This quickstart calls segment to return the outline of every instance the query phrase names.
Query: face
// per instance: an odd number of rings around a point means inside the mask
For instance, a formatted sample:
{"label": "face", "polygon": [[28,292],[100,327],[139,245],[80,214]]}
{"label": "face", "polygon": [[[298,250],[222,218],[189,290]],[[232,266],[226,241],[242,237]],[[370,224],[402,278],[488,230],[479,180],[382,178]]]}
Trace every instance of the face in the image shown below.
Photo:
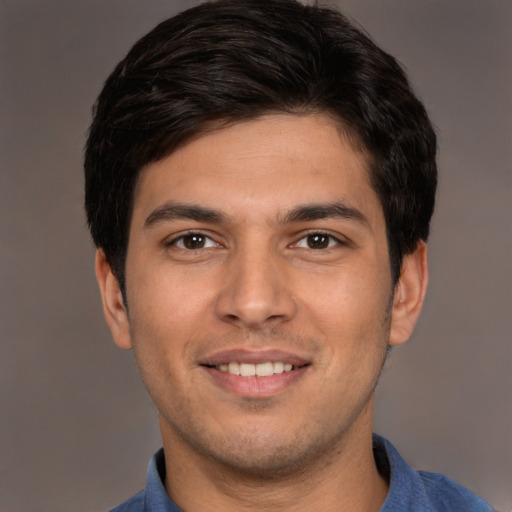
{"label": "face", "polygon": [[385,223],[381,206],[369,182],[365,154],[356,151],[327,116],[274,116],[233,125],[198,137],[164,159],[143,169],[136,191],[127,257],[126,276],[128,312],[119,305],[117,326],[111,327],[118,345],[134,349],[141,376],[160,413],[165,448],[248,471],[276,473],[287,468],[298,468],[330,452],[352,433],[371,432],[371,400],[386,353],[392,317],[392,291]]}

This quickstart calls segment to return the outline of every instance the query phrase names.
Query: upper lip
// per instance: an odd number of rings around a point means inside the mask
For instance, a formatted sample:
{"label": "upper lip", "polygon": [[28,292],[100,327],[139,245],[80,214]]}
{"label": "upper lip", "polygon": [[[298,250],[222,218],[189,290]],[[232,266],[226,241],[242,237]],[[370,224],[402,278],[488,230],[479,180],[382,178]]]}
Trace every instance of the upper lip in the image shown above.
{"label": "upper lip", "polygon": [[303,366],[311,362],[293,353],[277,349],[266,349],[257,351],[244,349],[230,349],[217,352],[200,360],[200,365],[209,366],[217,366],[221,364],[225,364],[231,362],[235,362],[255,364],[270,362],[278,362],[289,363],[295,366]]}

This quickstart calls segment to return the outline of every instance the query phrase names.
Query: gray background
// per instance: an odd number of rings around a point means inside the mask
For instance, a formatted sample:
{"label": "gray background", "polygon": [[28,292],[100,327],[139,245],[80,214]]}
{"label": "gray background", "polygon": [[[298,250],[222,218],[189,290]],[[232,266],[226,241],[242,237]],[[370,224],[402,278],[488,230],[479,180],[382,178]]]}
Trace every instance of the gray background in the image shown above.
{"label": "gray background", "polygon": [[[131,354],[115,348],[103,320],[93,272],[93,248],[86,231],[82,206],[81,157],[92,103],[108,73],[136,39],[161,20],[194,2],[147,0],[0,0],[0,408],[0,508],[1,512],[100,511],[118,503],[143,486],[147,460],[160,443],[154,410],[139,381]],[[376,429],[396,443],[408,461],[419,468],[444,472],[507,511],[512,510],[512,359],[510,339],[512,304],[511,261],[511,101],[512,55],[511,34],[512,2],[495,0],[346,0],[340,5],[406,66],[439,131],[441,182],[430,247],[431,283],[424,314],[410,343],[398,352],[383,377],[378,394]]]}

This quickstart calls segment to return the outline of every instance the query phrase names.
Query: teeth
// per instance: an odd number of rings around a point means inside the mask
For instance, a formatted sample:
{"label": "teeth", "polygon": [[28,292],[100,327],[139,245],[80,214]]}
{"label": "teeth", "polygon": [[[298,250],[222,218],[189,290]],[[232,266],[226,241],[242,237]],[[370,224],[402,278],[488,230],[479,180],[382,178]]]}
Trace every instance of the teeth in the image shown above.
{"label": "teeth", "polygon": [[255,365],[255,372],[258,377],[263,377],[273,375],[274,372],[273,363],[269,362],[265,363],[261,364]]}
{"label": "teeth", "polygon": [[268,362],[256,364],[247,363],[229,362],[217,366],[218,370],[229,373],[233,375],[239,375],[245,377],[250,377],[255,376],[260,377],[264,377],[291,371],[293,368],[292,364],[280,362]]}
{"label": "teeth", "polygon": [[240,363],[240,375],[244,377],[256,376],[256,369],[255,365],[252,364]]}
{"label": "teeth", "polygon": [[277,374],[282,373],[284,370],[284,363],[280,362],[277,362],[273,363],[273,372]]}
{"label": "teeth", "polygon": [[236,375],[240,375],[240,366],[238,363],[234,362],[230,362],[228,365],[228,369],[227,371],[231,374]]}

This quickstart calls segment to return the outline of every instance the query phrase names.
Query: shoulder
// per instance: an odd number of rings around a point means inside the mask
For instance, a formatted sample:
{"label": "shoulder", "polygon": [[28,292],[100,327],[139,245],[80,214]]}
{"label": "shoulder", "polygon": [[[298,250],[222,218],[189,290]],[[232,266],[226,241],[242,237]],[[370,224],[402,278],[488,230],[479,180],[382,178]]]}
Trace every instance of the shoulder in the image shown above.
{"label": "shoulder", "polygon": [[126,501],[114,508],[109,511],[111,512],[143,512],[144,506],[145,492],[141,491]]}
{"label": "shoulder", "polygon": [[442,474],[422,471],[417,471],[409,466],[390,442],[380,436],[374,435],[374,454],[380,473],[386,475],[390,482],[390,486],[387,498],[380,512],[490,512],[494,510],[490,504],[469,490]]}
{"label": "shoulder", "polygon": [[418,471],[421,480],[432,507],[435,512],[451,512],[454,510],[461,510],[469,512],[492,512],[494,509],[488,502],[473,493],[473,492],[442,474],[422,471]]}

